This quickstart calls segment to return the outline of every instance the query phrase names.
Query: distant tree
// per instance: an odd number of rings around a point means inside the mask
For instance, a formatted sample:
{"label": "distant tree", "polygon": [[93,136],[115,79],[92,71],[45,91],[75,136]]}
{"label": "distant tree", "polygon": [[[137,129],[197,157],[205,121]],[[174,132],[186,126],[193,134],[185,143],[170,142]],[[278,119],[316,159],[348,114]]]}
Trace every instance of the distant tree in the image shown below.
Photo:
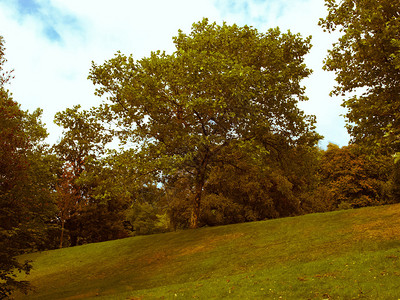
{"label": "distant tree", "polygon": [[124,232],[122,211],[126,208],[125,200],[118,191],[119,184],[113,176],[107,161],[107,144],[112,141],[112,136],[103,126],[93,110],[81,110],[80,106],[74,106],[56,114],[55,123],[63,128],[63,136],[59,143],[53,146],[58,156],[63,162],[63,172],[60,174],[57,195],[59,210],[59,219],[62,229],[61,246],[65,240],[64,232],[69,234],[69,245],[74,246],[78,244],[103,241],[126,236]]}
{"label": "distant tree", "polygon": [[369,147],[383,149],[392,153],[400,151],[400,21],[400,2],[391,0],[345,0],[341,1],[324,0],[329,14],[324,18],[320,20],[320,26],[329,32],[338,31],[342,33],[338,41],[328,53],[325,63],[324,69],[336,72],[337,87],[331,92],[336,95],[344,95],[351,92],[358,91],[363,94],[352,96],[343,102],[343,106],[348,109],[346,116],[348,121],[347,126],[353,142]]}
{"label": "distant tree", "polygon": [[66,228],[69,235],[69,241],[71,246],[77,246],[79,237],[82,231],[82,224],[79,220],[84,207],[89,204],[88,186],[83,185],[78,183],[79,178],[88,168],[91,162],[95,160],[104,153],[105,145],[110,141],[102,133],[102,127],[92,115],[90,111],[81,110],[81,106],[77,105],[62,112],[58,112],[55,116],[54,122],[64,130],[62,140],[53,146],[55,152],[64,164],[62,173],[60,175],[57,192],[57,196],[59,211],[59,218],[62,228],[60,246],[62,246],[64,238],[64,232]]}
{"label": "distant tree", "polygon": [[333,199],[333,209],[345,204],[354,208],[391,203],[390,192],[391,169],[393,168],[393,163],[390,156],[372,156],[363,154],[356,145],[352,145],[341,148],[333,144],[329,144],[328,148],[322,156],[320,166],[321,186],[328,190],[329,198]]}
{"label": "distant tree", "polygon": [[[77,221],[79,225],[79,233],[83,243],[99,242],[121,238],[128,236],[128,232],[124,227],[125,211],[128,207],[128,198],[125,192],[122,182],[119,182],[118,170],[114,170],[114,165],[110,164],[110,158],[106,157],[92,162],[88,164],[86,170],[77,181],[78,186],[85,187],[87,203],[83,208],[77,217]],[[124,180],[128,181],[129,177]]]}
{"label": "distant tree", "polygon": [[100,156],[105,154],[106,149],[105,145],[112,141],[112,137],[104,128],[92,111],[82,110],[79,104],[71,108],[67,108],[64,112],[59,112],[55,115],[54,122],[57,125],[63,128],[63,137],[54,147],[54,149],[57,154],[62,160],[70,165],[74,173],[75,177],[79,177],[85,170],[85,164],[91,159],[95,160]]}
{"label": "distant tree", "polygon": [[101,107],[103,120],[107,122],[113,121],[118,130],[117,134],[122,141],[139,145],[138,151],[147,163],[146,170],[157,172],[165,184],[177,177],[185,177],[189,185],[190,213],[189,227],[199,227],[203,191],[212,167],[222,151],[234,143],[239,144],[257,140],[272,143],[277,135],[289,146],[305,143],[313,144],[320,138],[314,131],[314,118],[305,116],[297,106],[298,101],[306,100],[304,89],[299,83],[312,72],[304,65],[304,56],[310,49],[310,38],[304,39],[290,32],[282,34],[278,29],[270,29],[264,34],[251,27],[210,24],[206,18],[193,25],[191,34],[180,33],[173,39],[177,50],[169,55],[163,52],[154,52],[148,57],[137,61],[120,53],[102,65],[93,65],[89,78],[98,86],[96,94],[101,95],[107,94],[108,98]]}
{"label": "distant tree", "polygon": [[77,216],[82,209],[84,205],[80,200],[79,196],[79,192],[78,188],[75,183],[75,177],[71,165],[64,164],[56,189],[56,200],[58,208],[58,218],[61,224],[60,247],[61,248],[63,247],[64,241],[65,223],[69,220]]}
{"label": "distant tree", "polygon": [[98,172],[101,176],[101,181],[98,187],[98,197],[104,198],[105,195],[112,196],[114,205],[119,203],[120,210],[119,221],[124,220],[123,224],[130,235],[138,235],[164,232],[169,230],[168,218],[166,217],[165,204],[161,201],[164,190],[157,180],[153,173],[146,170],[141,157],[131,149],[126,149],[119,151],[114,151],[104,159],[105,166],[102,172]]}

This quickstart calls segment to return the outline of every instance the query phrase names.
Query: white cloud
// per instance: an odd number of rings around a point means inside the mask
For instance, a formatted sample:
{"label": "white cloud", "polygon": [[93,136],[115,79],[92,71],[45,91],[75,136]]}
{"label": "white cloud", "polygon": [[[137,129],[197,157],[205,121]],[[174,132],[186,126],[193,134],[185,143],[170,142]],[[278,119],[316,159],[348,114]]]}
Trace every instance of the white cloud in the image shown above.
{"label": "white cloud", "polygon": [[44,121],[51,134],[49,142],[53,143],[59,138],[60,130],[52,121],[55,113],[76,104],[81,104],[85,109],[100,102],[93,94],[94,88],[87,78],[92,60],[100,63],[110,58],[119,50],[127,54],[133,53],[136,59],[148,55],[153,50],[173,50],[172,38],[180,28],[189,31],[191,24],[207,16],[217,19],[218,15],[211,2],[169,1],[82,1],[41,1],[40,5],[51,5],[53,13],[62,12],[58,15],[73,15],[79,22],[79,26],[57,26],[62,42],[51,40],[43,30],[43,19],[33,14],[16,18],[17,8],[0,1],[0,27],[5,31],[0,33],[4,37],[6,42],[8,65],[15,69],[15,77],[11,86],[15,100],[21,103],[23,109],[32,110],[39,107],[44,109]]}
{"label": "white cloud", "polygon": [[[119,50],[126,54],[133,54],[136,59],[149,55],[151,51],[160,50],[173,51],[172,37],[177,35],[178,29],[189,32],[192,24],[207,16],[212,21],[252,25],[262,31],[279,25],[283,31],[290,28],[292,32],[300,32],[305,36],[313,33],[314,49],[307,62],[315,71],[313,77],[306,81],[308,94],[311,100],[302,106],[307,113],[317,114],[318,120],[318,131],[331,141],[341,144],[347,143],[343,121],[338,115],[341,111],[337,100],[330,100],[328,94],[332,85],[332,75],[321,71],[322,61],[331,38],[316,25],[318,18],[325,15],[321,0],[248,1],[248,6],[238,5],[235,10],[230,9],[233,0],[205,0],[201,1],[189,0],[148,0],[144,1],[128,0],[101,1],[97,0],[36,0],[41,9],[41,15],[29,14],[19,15],[14,2],[0,1],[0,33],[5,39],[7,51],[8,66],[14,68],[16,77],[12,82],[11,86],[15,99],[26,109],[32,110],[38,107],[44,108],[44,120],[51,134],[49,142],[55,142],[61,131],[52,122],[55,113],[75,104],[81,104],[85,109],[100,102],[93,94],[94,88],[87,79],[92,59],[98,64],[110,58]],[[46,32],[46,26],[55,29],[60,39],[53,39]]]}

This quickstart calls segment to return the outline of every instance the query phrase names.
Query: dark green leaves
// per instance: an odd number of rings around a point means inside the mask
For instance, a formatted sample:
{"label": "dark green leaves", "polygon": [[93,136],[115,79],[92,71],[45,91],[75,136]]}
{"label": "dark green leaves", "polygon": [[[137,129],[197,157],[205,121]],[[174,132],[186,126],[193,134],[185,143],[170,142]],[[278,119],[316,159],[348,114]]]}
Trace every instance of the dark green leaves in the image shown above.
{"label": "dark green leaves", "polygon": [[332,92],[337,95],[344,95],[349,92],[357,92],[358,96],[348,98],[343,104],[348,110],[346,116],[348,120],[348,129],[355,142],[361,142],[370,147],[380,147],[384,145],[388,151],[399,151],[398,146],[394,146],[387,138],[393,131],[389,128],[399,128],[399,114],[400,76],[398,58],[399,49],[400,13],[400,5],[398,1],[384,0],[344,0],[337,5],[336,1],[329,0],[325,2],[329,13],[325,18],[320,20],[320,25],[330,32],[338,29],[344,33],[330,51],[325,61],[325,69],[336,73],[336,80],[338,84]]}

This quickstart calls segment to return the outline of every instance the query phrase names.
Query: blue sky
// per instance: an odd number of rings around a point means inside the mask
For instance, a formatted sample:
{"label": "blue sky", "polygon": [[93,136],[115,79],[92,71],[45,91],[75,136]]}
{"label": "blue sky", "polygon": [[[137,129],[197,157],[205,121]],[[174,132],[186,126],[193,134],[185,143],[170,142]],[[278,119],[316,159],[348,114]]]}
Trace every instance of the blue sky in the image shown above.
{"label": "blue sky", "polygon": [[34,0],[21,0],[11,1],[14,6],[10,5],[10,1],[2,0],[0,1],[13,7],[15,17],[22,26],[27,17],[31,17],[38,22],[38,23],[42,28],[42,33],[44,37],[54,42],[62,42],[62,31],[66,29],[69,30],[74,30],[78,32],[83,29],[80,25],[78,20],[74,15],[64,12],[60,9],[52,5],[51,1],[47,0],[46,1]]}
{"label": "blue sky", "polygon": [[349,138],[346,132],[344,118],[339,115],[345,113],[340,104],[342,99],[329,97],[329,93],[334,84],[334,75],[321,70],[322,62],[327,50],[337,37],[324,33],[317,25],[318,19],[326,14],[322,0],[159,0],[9,0],[0,0],[0,34],[5,38],[6,48],[7,67],[15,70],[15,77],[9,88],[23,109],[33,110],[39,107],[44,110],[43,119],[50,134],[49,143],[56,143],[62,131],[53,123],[54,114],[76,104],[86,108],[99,104],[101,100],[94,96],[94,87],[87,79],[92,60],[99,64],[110,58],[118,51],[133,55],[136,60],[149,55],[151,51],[158,50],[174,51],[172,37],[176,35],[179,29],[189,33],[192,24],[206,17],[219,23],[225,21],[229,24],[250,25],[261,31],[278,26],[284,31],[289,29],[304,36],[313,35],[313,47],[306,59],[307,65],[315,71],[304,83],[309,101],[299,105],[308,114],[317,115],[317,131],[326,137],[320,145],[324,146],[329,142],[346,145]]}

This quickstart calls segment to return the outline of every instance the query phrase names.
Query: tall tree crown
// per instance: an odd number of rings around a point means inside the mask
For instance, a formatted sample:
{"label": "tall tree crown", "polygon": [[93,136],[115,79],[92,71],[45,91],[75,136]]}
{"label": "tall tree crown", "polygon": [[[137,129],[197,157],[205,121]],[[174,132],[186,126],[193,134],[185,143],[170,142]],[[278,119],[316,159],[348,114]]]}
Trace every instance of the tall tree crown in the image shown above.
{"label": "tall tree crown", "polygon": [[151,53],[149,57],[136,61],[132,57],[118,53],[115,57],[101,65],[94,64],[89,77],[97,87],[97,95],[108,94],[108,101],[102,104],[102,118],[106,121],[114,121],[121,129],[119,133],[120,138],[136,143],[152,167],[162,171],[163,179],[167,175],[186,174],[192,178],[195,208],[199,214],[201,194],[211,166],[220,156],[221,151],[233,143],[245,143],[256,140],[260,145],[274,143],[277,137],[288,145],[293,146],[306,143],[315,144],[319,137],[314,131],[314,118],[306,116],[297,106],[298,101],[307,100],[300,82],[311,73],[304,63],[304,56],[311,49],[310,37],[303,39],[299,34],[281,33],[278,27],[261,34],[253,27],[211,23],[204,19],[193,25],[191,33],[186,34],[181,31],[173,38],[177,50],[171,54],[159,51]]}
{"label": "tall tree crown", "polygon": [[326,30],[330,32],[337,30],[341,31],[342,35],[329,51],[325,63],[325,69],[336,73],[337,85],[332,93],[338,95],[344,95],[348,92],[358,91],[359,96],[350,96],[342,105],[349,109],[346,115],[348,121],[348,129],[353,138],[353,142],[361,142],[367,145],[374,146],[384,143],[393,150],[399,150],[400,106],[399,96],[400,92],[400,66],[399,62],[400,46],[400,2],[390,0],[345,0],[338,3],[333,0],[326,0],[325,4],[328,10],[328,15],[318,23]]}

